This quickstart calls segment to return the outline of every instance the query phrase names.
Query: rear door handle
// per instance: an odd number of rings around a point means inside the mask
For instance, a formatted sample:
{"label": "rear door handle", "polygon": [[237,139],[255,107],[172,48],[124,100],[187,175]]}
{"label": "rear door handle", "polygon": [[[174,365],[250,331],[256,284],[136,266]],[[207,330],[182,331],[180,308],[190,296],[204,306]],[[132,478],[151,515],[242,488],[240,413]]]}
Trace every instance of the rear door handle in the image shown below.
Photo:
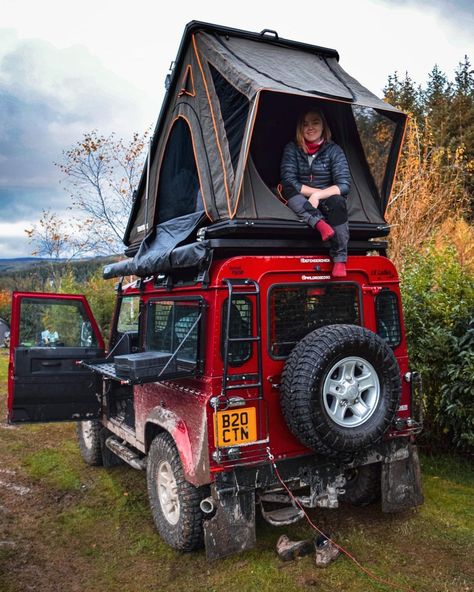
{"label": "rear door handle", "polygon": [[55,366],[59,366],[61,365],[61,361],[43,361],[39,363],[41,366],[50,367]]}

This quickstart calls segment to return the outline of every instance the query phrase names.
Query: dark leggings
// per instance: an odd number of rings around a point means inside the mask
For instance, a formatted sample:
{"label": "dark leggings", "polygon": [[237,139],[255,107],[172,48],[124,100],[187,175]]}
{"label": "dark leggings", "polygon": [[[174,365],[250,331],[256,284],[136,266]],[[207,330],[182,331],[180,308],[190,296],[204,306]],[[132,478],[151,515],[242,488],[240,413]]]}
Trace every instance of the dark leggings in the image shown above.
{"label": "dark leggings", "polygon": [[346,198],[340,195],[334,195],[320,201],[318,208],[314,208],[306,197],[301,194],[296,194],[288,200],[288,207],[310,226],[314,228],[320,220],[325,220],[331,225],[335,232],[334,236],[330,241],[330,254],[334,262],[345,262],[347,259],[347,246],[349,238],[349,231]]}

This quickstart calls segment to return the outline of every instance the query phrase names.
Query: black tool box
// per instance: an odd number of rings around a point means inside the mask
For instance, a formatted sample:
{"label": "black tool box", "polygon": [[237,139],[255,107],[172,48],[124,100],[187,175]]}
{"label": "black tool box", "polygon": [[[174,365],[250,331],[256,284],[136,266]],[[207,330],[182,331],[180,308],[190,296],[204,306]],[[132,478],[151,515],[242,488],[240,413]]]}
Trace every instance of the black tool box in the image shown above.
{"label": "black tool box", "polygon": [[[154,377],[158,377],[170,360],[172,354],[164,352],[141,352],[139,353],[114,356],[115,372],[118,377],[130,379],[134,381],[138,381]],[[175,359],[165,369],[166,374],[175,370]]]}

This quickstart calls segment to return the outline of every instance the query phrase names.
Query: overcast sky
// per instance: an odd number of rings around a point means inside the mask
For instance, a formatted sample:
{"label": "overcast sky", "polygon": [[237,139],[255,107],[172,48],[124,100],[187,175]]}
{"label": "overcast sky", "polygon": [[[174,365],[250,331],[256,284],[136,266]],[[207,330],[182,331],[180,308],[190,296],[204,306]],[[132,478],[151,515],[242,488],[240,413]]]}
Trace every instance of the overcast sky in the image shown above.
{"label": "overcast sky", "polygon": [[177,52],[185,24],[194,19],[252,31],[274,29],[282,37],[338,49],[342,67],[377,95],[381,95],[389,74],[397,71],[403,76],[406,70],[416,82],[423,84],[435,63],[450,77],[466,54],[474,62],[474,10],[472,0],[293,0],[281,2],[190,0],[164,4],[154,0],[82,0],[78,2],[62,0],[2,0],[0,27],[0,258],[25,256],[31,253],[23,230],[39,219],[42,209],[51,209],[63,216],[69,203],[59,184],[59,172],[53,163],[60,161],[62,152],[94,128],[105,134],[115,131],[125,137],[155,124],[164,94],[164,79]]}

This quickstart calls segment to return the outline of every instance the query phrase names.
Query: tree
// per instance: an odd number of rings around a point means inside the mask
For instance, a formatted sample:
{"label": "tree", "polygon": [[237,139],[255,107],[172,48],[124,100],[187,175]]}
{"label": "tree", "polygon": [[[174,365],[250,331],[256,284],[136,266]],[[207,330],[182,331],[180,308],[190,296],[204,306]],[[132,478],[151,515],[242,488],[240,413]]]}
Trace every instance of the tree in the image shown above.
{"label": "tree", "polygon": [[76,220],[71,220],[67,222],[48,210],[43,210],[41,219],[29,229],[25,230],[30,243],[33,247],[32,255],[48,259],[50,266],[50,286],[59,291],[61,287],[61,281],[64,274],[65,267],[57,264],[67,262],[79,256],[95,250],[97,243],[92,234],[85,231],[88,222],[80,222]]}
{"label": "tree", "polygon": [[427,86],[423,94],[423,106],[425,115],[429,120],[433,141],[436,146],[446,146],[449,140],[448,133],[450,118],[451,118],[452,98],[453,94],[452,85],[448,80],[445,74],[435,65],[429,75]]}
{"label": "tree", "polygon": [[0,318],[5,320],[10,321],[11,309],[11,295],[9,291],[4,290],[0,290]]}
{"label": "tree", "polygon": [[414,82],[406,71],[404,80],[400,80],[396,71],[393,75],[389,75],[387,84],[384,90],[384,96],[387,102],[396,106],[420,120],[423,114],[422,99],[422,92],[420,87],[416,87]]}
{"label": "tree", "polygon": [[410,252],[420,252],[432,237],[434,232],[447,220],[455,220],[464,214],[468,197],[463,186],[463,179],[465,167],[464,154],[461,148],[453,150],[432,144],[429,121],[425,122],[425,128],[422,133],[418,128],[416,118],[409,121],[405,140],[403,156],[400,162],[397,178],[387,210],[387,219],[392,227],[389,241],[391,257],[401,269]]}
{"label": "tree", "polygon": [[458,68],[455,73],[454,96],[452,106],[452,116],[450,124],[451,142],[462,146],[464,151],[464,156],[466,164],[463,180],[464,186],[466,190],[471,196],[471,214],[474,218],[474,73],[467,55],[466,55],[463,62],[460,62]]}
{"label": "tree", "polygon": [[96,129],[87,134],[72,148],[63,152],[64,162],[56,163],[65,177],[65,187],[72,199],[73,207],[84,216],[86,222],[84,228],[88,235],[89,239],[94,238],[97,254],[107,254],[116,253],[122,250],[122,241],[133,199],[133,192],[138,183],[143,165],[145,148],[149,132],[135,133],[130,141],[126,142],[121,138],[117,139],[114,133],[108,136],[100,135]]}
{"label": "tree", "polygon": [[[450,199],[446,203],[452,204],[451,216],[462,211],[465,216],[474,218],[474,71],[466,55],[454,74],[454,82],[450,82],[445,74],[435,65],[430,74],[425,89],[418,89],[407,72],[403,81],[396,72],[389,76],[384,92],[386,101],[411,114],[412,125],[403,150],[401,163],[402,174],[408,174],[407,180],[401,179],[401,186],[413,189],[418,184],[416,159],[423,161],[420,170],[424,175],[418,180],[429,179],[431,166],[433,166],[433,182],[419,188],[424,191],[429,189],[428,185]],[[436,214],[435,219],[439,219],[434,202],[428,212]],[[465,210],[466,195],[470,202]],[[433,218],[427,226],[433,226]],[[451,212],[443,207],[447,215]],[[416,146],[412,142],[416,136]],[[413,208],[417,207],[413,199]]]}

